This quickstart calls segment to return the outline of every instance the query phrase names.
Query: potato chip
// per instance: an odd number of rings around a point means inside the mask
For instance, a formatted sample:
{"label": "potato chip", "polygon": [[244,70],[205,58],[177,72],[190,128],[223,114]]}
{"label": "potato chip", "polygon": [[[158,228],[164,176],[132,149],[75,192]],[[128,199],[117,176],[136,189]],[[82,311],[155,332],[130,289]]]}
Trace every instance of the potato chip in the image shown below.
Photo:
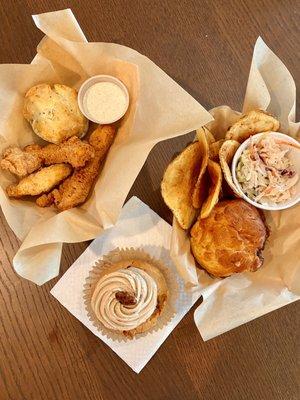
{"label": "potato chip", "polygon": [[204,134],[206,138],[208,145],[210,145],[215,142],[215,140],[214,136],[207,127],[203,126],[203,127],[197,130],[196,133],[197,140],[199,141],[199,137],[203,135]]}
{"label": "potato chip", "polygon": [[226,140],[221,147],[220,151],[219,152],[219,158],[221,167],[224,174],[224,177],[229,186],[237,197],[241,197],[235,185],[234,184],[231,173],[230,166],[232,159],[237,149],[240,145],[240,143],[234,140]]}
{"label": "potato chip", "polygon": [[193,207],[192,200],[192,195],[197,179],[202,158],[201,143],[197,141],[190,145],[179,154],[168,166],[165,172],[161,185],[162,196],[166,204],[172,211],[178,222],[183,229],[188,229],[193,222],[197,214],[197,210]]}
{"label": "potato chip", "polygon": [[235,140],[241,143],[247,139],[248,137],[257,133],[265,132],[270,131],[278,131],[280,125],[279,121],[269,114],[262,110],[252,110],[246,114],[230,127],[228,131],[226,132],[225,139],[230,140]]}
{"label": "potato chip", "polygon": [[205,173],[208,161],[209,155],[209,146],[208,141],[214,139],[212,135],[207,128],[204,127],[200,129],[196,133],[199,145],[200,159],[200,165],[199,174],[193,191],[192,198],[192,203],[195,208],[200,208],[205,198],[206,190]]}
{"label": "potato chip", "polygon": [[224,139],[220,139],[222,140],[219,140],[210,144],[209,147],[209,158],[214,161],[219,161],[219,152],[221,147],[225,140]]}
{"label": "potato chip", "polygon": [[204,202],[201,209],[200,218],[207,218],[214,207],[218,203],[222,184],[222,171],[220,165],[212,160],[208,160],[207,170],[208,172],[210,184],[209,182],[209,191],[208,196]]}

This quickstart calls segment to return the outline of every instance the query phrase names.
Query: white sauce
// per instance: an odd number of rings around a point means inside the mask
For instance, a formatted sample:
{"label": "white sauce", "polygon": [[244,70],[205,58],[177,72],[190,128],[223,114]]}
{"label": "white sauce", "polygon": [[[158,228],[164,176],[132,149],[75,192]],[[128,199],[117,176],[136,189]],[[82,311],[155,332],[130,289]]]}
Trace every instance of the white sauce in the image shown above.
{"label": "white sauce", "polygon": [[125,93],[119,86],[114,83],[110,82],[98,82],[87,89],[83,99],[84,107],[92,119],[100,123],[109,123],[114,122],[121,118],[126,111],[127,105],[127,98]]}

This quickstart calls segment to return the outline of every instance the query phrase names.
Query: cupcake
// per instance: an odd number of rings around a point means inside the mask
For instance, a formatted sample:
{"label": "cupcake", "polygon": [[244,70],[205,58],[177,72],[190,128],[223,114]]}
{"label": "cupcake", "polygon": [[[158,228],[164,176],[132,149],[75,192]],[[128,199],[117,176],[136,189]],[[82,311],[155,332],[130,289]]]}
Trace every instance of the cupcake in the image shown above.
{"label": "cupcake", "polygon": [[96,266],[89,278],[89,282],[86,299],[86,304],[90,318],[98,328],[111,337],[119,336],[129,340],[139,334],[145,333],[155,328],[166,307],[169,297],[169,291],[165,272],[167,270],[160,263],[152,259],[144,253],[130,250],[119,253],[110,254]]}

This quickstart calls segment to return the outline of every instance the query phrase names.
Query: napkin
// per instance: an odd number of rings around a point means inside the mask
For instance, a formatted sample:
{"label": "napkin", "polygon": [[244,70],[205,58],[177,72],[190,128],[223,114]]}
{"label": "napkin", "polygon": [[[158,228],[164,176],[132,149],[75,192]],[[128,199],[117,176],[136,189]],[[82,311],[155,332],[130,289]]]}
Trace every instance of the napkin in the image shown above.
{"label": "napkin", "polygon": [[[106,344],[137,373],[139,373],[200,296],[200,292],[196,290],[191,293],[186,292],[184,288],[184,282],[179,276],[168,252],[171,238],[171,226],[162,219],[146,205],[136,197],[132,197],[125,205],[115,226],[105,231],[101,236],[97,237],[85,251],[67,271],[51,290],[51,294],[70,312],[90,330]],[[94,263],[102,256],[117,248],[132,247],[136,248],[141,247],[153,257],[158,259],[162,258],[167,261],[167,265],[174,271],[179,288],[179,294],[175,305],[176,313],[172,321],[160,330],[150,333],[145,336],[125,342],[119,342],[111,340],[99,332],[88,318],[83,299],[83,286]]]}
{"label": "napkin", "polygon": [[[265,213],[266,221],[271,233],[263,253],[265,259],[263,267],[254,273],[247,272],[233,275],[224,279],[213,279],[205,272],[196,268],[194,259],[190,250],[190,243],[187,233],[181,229],[174,218],[172,235],[171,254],[180,274],[188,286],[195,287],[201,291],[203,298],[202,304],[195,310],[194,317],[198,329],[203,339],[207,340],[265,314],[299,299],[300,293],[300,204],[290,209],[282,211]],[[262,108],[278,117],[281,124],[280,131],[299,139],[300,129],[300,124],[295,122],[296,87],[293,78],[283,63],[268,47],[260,37],[254,47],[253,57],[243,107],[243,113],[255,108]],[[239,118],[241,114],[227,106],[221,106],[210,110],[215,120],[207,125],[217,139],[223,138],[227,129]]]}
{"label": "napkin", "polygon": [[122,80],[127,87],[130,95],[130,106],[126,115],[122,120],[116,139],[110,150],[101,174],[88,201],[80,207],[58,213],[53,208],[43,209],[36,206],[34,202],[8,199],[5,188],[15,180],[12,175],[4,171],[0,171],[0,206],[12,230],[23,242],[13,261],[14,268],[18,274],[40,285],[58,275],[63,242],[72,243],[93,239],[116,222],[124,202],[131,187],[152,148],[160,141],[187,133],[200,127],[212,119],[211,115],[191,96],[147,57],[130,48],[112,43],[88,43],[71,10],[67,9],[33,16],[35,24],[45,35],[37,48],[37,55],[30,65],[0,65],[0,152],[10,145],[24,146],[33,142],[41,142],[22,115],[22,111],[24,95],[30,87],[43,82],[62,83],[78,89],[83,81],[92,75],[101,74],[111,74]]}

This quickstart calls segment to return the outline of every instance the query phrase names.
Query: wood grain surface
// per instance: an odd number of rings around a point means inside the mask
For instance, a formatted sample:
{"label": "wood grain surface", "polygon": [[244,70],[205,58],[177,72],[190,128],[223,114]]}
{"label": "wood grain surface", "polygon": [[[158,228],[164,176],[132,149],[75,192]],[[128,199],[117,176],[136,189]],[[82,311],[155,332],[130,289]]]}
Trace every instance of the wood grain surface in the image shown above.
{"label": "wood grain surface", "polygon": [[[140,374],[136,375],[105,345],[65,310],[49,293],[58,278],[40,287],[19,278],[12,269],[11,261],[20,244],[1,215],[0,231],[0,400],[86,400],[202,399],[211,400],[227,399],[234,400],[296,400],[300,398],[299,373],[299,302],[289,305],[205,343],[201,338],[193,322],[193,309],[183,320]],[[0,63],[29,63],[35,54],[36,46],[42,37],[41,32],[34,27],[31,14],[71,7],[88,39],[92,41],[108,41],[127,45],[148,56],[207,108],[226,103],[239,111],[244,94],[255,40],[260,35],[284,62],[298,83],[300,72],[299,62],[300,46],[299,36],[300,0],[229,0],[209,1],[167,0],[163,1],[105,0],[66,1],[60,0],[2,0],[0,4]],[[190,138],[192,134],[159,144],[151,153],[128,196],[136,195],[170,223],[171,216],[160,196],[159,185],[165,166]],[[88,243],[64,246],[61,269],[62,274],[85,249]]]}

